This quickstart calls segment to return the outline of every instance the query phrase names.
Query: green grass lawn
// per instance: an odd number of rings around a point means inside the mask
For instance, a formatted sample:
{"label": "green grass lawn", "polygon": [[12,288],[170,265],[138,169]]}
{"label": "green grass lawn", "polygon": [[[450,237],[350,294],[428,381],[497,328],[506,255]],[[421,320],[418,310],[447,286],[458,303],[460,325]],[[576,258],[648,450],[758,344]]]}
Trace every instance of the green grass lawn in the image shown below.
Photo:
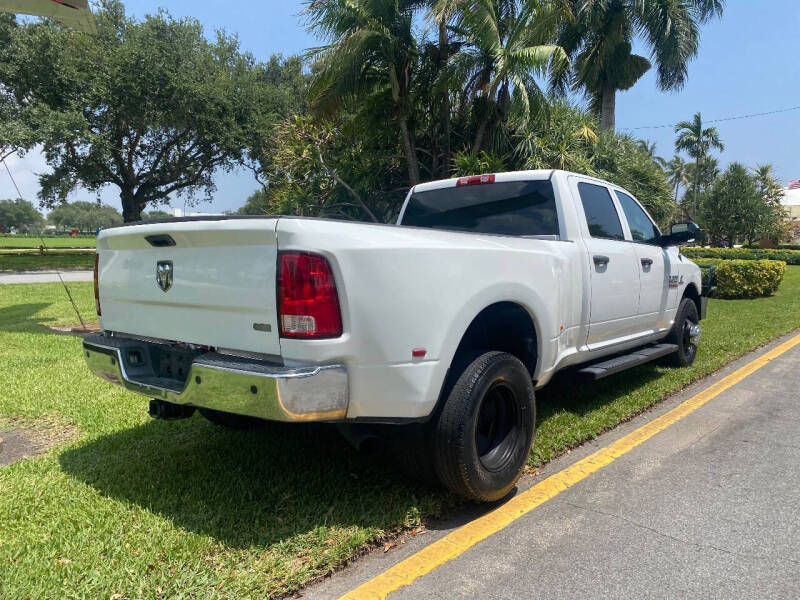
{"label": "green grass lawn", "polygon": [[94,251],[49,252],[43,255],[36,253],[11,253],[0,251],[0,271],[22,271],[51,270],[55,268],[69,270],[84,270],[93,268]]}
{"label": "green grass lawn", "polygon": [[[44,245],[48,248],[94,248],[96,244],[96,236],[79,236],[75,237],[67,236],[50,236],[44,235]],[[27,235],[18,235],[0,234],[0,248],[38,248],[42,244],[42,240],[39,236]]]}
{"label": "green grass lawn", "polygon": [[[284,595],[336,567],[388,533],[415,525],[458,504],[451,496],[406,482],[385,461],[356,454],[329,426],[281,425],[259,433],[237,433],[217,429],[197,416],[187,421],[157,422],[146,417],[147,401],[89,375],[82,361],[78,338],[49,334],[41,325],[77,322],[59,285],[0,285],[0,423],[57,421],[77,427],[78,440],[52,450],[47,455],[0,468],[0,598],[108,598],[115,594],[131,598],[258,598]],[[650,364],[591,385],[576,386],[563,376],[538,393],[538,432],[530,462],[533,467],[614,425],[743,353],[800,326],[800,267],[790,267],[776,296],[754,300],[712,300],[697,361],[691,369],[676,370]],[[91,284],[71,284],[85,317],[94,314]]]}

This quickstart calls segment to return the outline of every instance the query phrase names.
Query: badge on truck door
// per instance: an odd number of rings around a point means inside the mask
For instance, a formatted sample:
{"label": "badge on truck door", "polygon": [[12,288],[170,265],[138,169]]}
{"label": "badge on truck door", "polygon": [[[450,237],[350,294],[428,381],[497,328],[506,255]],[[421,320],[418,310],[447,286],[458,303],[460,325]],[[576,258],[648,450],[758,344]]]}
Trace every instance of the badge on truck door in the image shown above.
{"label": "badge on truck door", "polygon": [[679,287],[679,285],[683,284],[684,280],[683,275],[677,276],[679,275],[670,275],[668,279],[669,287],[671,288],[675,288]]}

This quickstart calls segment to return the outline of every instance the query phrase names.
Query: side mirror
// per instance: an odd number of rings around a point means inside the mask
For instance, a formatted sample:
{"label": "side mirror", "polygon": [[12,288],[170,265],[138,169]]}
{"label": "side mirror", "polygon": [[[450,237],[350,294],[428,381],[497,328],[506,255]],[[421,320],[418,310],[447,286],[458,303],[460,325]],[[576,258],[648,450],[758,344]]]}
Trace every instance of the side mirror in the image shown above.
{"label": "side mirror", "polygon": [[678,223],[671,226],[669,235],[662,235],[659,241],[659,245],[663,247],[674,246],[693,241],[699,236],[700,230],[699,226],[692,222],[687,222],[683,223]]}

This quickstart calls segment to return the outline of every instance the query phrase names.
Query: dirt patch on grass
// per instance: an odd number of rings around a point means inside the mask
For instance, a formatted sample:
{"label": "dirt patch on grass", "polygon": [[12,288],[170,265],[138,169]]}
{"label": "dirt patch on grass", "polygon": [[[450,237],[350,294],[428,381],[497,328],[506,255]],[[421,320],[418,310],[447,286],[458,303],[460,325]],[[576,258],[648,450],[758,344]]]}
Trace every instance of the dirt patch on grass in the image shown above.
{"label": "dirt patch on grass", "polygon": [[43,325],[43,327],[52,333],[60,335],[75,335],[83,337],[100,332],[99,324],[96,322],[90,322],[86,321],[85,327],[79,324],[60,326],[51,326]]}
{"label": "dirt patch on grass", "polygon": [[68,442],[76,438],[78,433],[75,427],[52,421],[42,421],[29,424],[23,424],[12,422],[0,424],[0,467],[10,464],[16,461],[41,455],[51,448]]}

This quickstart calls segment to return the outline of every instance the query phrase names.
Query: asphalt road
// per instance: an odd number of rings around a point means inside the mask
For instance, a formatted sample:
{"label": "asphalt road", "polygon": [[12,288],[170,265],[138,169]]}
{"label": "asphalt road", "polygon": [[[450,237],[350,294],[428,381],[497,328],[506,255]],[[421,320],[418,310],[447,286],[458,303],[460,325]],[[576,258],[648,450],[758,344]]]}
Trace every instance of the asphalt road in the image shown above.
{"label": "asphalt road", "polygon": [[[0,273],[0,284],[27,283],[42,283],[59,282],[58,274],[54,271],[26,271],[28,272],[4,273]],[[61,271],[61,276],[65,282],[89,282],[93,281],[93,271]]]}
{"label": "asphalt road", "polygon": [[[794,347],[689,415],[447,563],[391,594],[389,598],[684,598],[800,598],[800,364],[800,346]],[[388,554],[377,552],[306,592],[305,598],[334,598],[358,586],[460,524],[444,522],[428,535],[412,539]],[[713,378],[549,466],[547,476],[649,421],[713,382]]]}

